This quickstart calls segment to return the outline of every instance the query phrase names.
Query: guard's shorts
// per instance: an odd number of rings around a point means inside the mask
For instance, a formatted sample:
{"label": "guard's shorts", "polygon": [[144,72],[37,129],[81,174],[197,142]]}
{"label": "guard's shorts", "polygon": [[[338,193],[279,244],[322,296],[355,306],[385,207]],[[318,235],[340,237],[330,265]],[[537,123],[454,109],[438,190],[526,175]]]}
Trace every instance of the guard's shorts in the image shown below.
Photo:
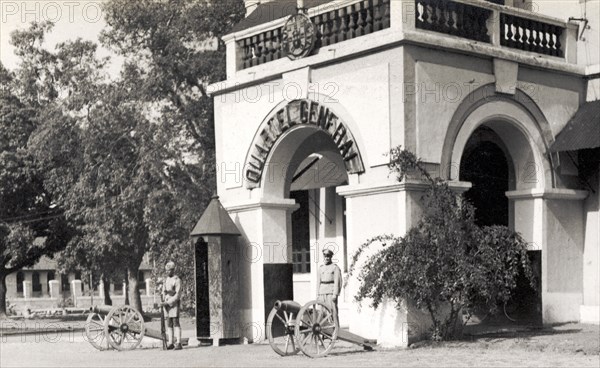
{"label": "guard's shorts", "polygon": [[167,327],[171,328],[176,327],[180,327],[180,324],[179,317],[167,317]]}

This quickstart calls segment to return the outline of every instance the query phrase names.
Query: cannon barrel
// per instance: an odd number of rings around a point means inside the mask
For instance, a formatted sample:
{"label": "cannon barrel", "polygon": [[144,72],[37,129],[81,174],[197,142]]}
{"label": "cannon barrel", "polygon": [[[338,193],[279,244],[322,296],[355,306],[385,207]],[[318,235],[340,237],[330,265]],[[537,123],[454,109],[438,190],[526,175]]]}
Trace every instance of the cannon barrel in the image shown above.
{"label": "cannon barrel", "polygon": [[105,305],[100,305],[96,306],[90,307],[90,312],[107,316],[114,307],[113,306]]}
{"label": "cannon barrel", "polygon": [[297,315],[302,307],[300,304],[294,301],[289,300],[285,301],[281,301],[277,300],[274,304],[274,308],[278,310],[282,310]]}

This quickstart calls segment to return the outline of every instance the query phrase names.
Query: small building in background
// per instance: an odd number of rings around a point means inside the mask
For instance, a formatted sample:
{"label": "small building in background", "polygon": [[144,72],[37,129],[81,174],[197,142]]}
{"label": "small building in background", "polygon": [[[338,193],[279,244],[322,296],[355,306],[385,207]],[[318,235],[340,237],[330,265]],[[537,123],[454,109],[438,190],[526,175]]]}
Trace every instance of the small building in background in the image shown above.
{"label": "small building in background", "polygon": [[[59,270],[57,260],[44,256],[33,266],[24,268],[7,276],[6,281],[6,291],[7,306],[18,312],[26,308],[33,310],[38,309],[52,309],[66,307],[86,308],[92,305],[104,304],[102,285],[98,285],[97,280],[91,280],[96,285],[91,291],[90,286],[90,280],[82,278],[81,272],[75,272],[63,273]],[[155,300],[152,285],[151,287],[152,267],[150,258],[147,254],[142,263],[138,273],[138,286],[144,307],[151,308]],[[114,305],[124,304],[125,294],[125,286],[124,282],[112,282],[110,286],[110,295]],[[37,238],[34,242],[43,242],[42,238]]]}

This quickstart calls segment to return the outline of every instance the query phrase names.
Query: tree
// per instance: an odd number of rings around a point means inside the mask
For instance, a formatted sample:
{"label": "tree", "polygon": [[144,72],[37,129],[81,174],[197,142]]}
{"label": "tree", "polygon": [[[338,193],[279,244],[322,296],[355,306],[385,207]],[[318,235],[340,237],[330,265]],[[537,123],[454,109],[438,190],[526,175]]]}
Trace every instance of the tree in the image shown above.
{"label": "tree", "polygon": [[533,277],[527,254],[527,245],[520,235],[503,226],[479,227],[475,223],[473,206],[452,191],[444,180],[432,178],[419,160],[413,154],[398,147],[391,150],[390,170],[398,174],[398,180],[402,181],[406,176],[418,174],[429,185],[423,200],[423,217],[402,237],[387,235],[378,236],[361,245],[353,257],[350,270],[351,274],[364,251],[374,244],[383,244],[383,250],[367,258],[358,276],[360,285],[356,298],[359,302],[369,298],[375,308],[386,298],[393,300],[401,307],[406,300],[414,302],[417,308],[422,308],[428,312],[433,325],[432,338],[436,340],[450,338],[456,335],[460,313],[475,307],[483,307],[494,313],[498,304],[509,301],[512,290],[516,287],[517,277],[522,267],[533,286]]}
{"label": "tree", "polygon": [[125,57],[129,62],[131,75],[137,75],[135,86],[138,102],[147,104],[160,113],[161,120],[171,131],[171,138],[178,142],[179,156],[173,155],[169,165],[171,184],[170,189],[153,195],[152,200],[178,210],[177,215],[167,216],[159,205],[146,213],[155,215],[150,230],[155,247],[153,251],[160,271],[168,259],[176,259],[184,280],[184,305],[192,307],[194,300],[193,245],[189,239],[189,232],[201,214],[215,188],[213,109],[212,99],[206,91],[207,85],[225,79],[225,46],[220,38],[244,17],[245,8],[242,0],[221,1],[201,0],[168,1],[152,0],[129,1],[123,0],[112,0],[105,3],[104,10],[108,26],[101,36],[102,43]]}
{"label": "tree", "polygon": [[[71,235],[71,230],[64,218],[64,213],[44,186],[43,177],[43,169],[37,163],[31,153],[29,143],[32,134],[39,124],[36,110],[25,103],[19,98],[15,76],[0,63],[0,204],[0,275],[0,318],[6,317],[6,276],[24,267],[33,266],[43,255],[50,255],[64,247]],[[34,241],[38,238],[43,241]]]}

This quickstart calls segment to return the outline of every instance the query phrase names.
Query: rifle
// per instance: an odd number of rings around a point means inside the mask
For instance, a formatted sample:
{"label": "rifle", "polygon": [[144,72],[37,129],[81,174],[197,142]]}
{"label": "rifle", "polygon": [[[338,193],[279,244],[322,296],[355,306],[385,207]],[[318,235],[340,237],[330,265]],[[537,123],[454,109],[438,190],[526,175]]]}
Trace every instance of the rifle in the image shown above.
{"label": "rifle", "polygon": [[164,312],[164,307],[162,304],[164,301],[164,299],[162,291],[163,286],[162,281],[159,281],[157,287],[158,291],[160,294],[161,305],[160,306],[160,312],[161,328],[162,348],[163,350],[167,350],[167,341],[166,330]]}

